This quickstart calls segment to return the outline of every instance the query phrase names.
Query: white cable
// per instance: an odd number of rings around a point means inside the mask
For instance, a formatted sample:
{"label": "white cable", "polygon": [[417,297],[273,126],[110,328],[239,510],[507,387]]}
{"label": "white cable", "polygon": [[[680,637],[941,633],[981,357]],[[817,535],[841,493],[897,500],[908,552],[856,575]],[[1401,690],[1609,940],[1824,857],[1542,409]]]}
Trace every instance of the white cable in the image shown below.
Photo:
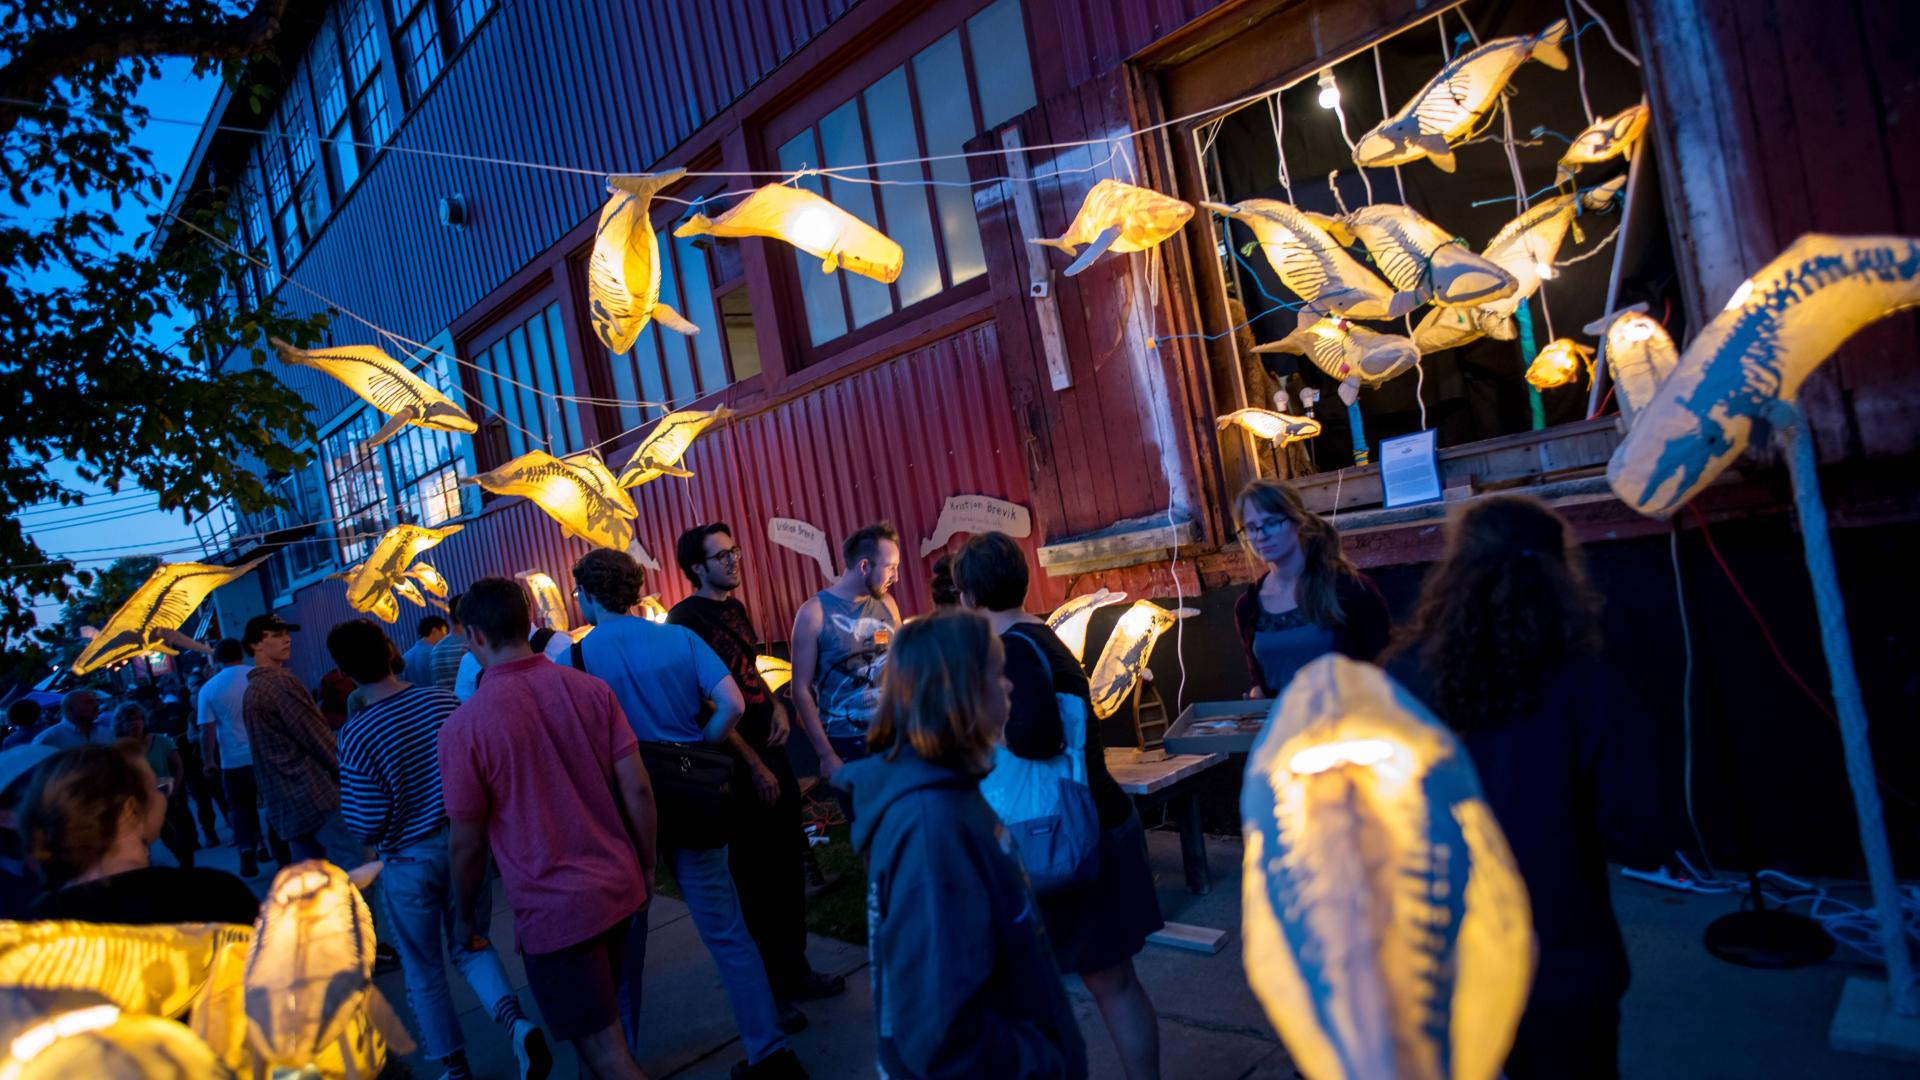
{"label": "white cable", "polygon": [[1641,67],[1641,63],[1638,57],[1622,45],[1615,36],[1609,24],[1590,4],[1587,0],[1578,0],[1579,5],[1597,22],[1611,47],[1636,68]]}
{"label": "white cable", "polygon": [[[1384,83],[1384,75],[1379,46],[1375,45],[1372,50],[1374,64],[1376,71],[1376,80],[1379,93],[1382,116],[1384,118],[1392,115]],[[1399,164],[1392,167],[1401,204],[1407,200]]]}
{"label": "white cable", "polygon": [[1578,20],[1573,10],[1572,0],[1563,0],[1567,16],[1568,25],[1573,28],[1572,39],[1573,50],[1579,93],[1587,123],[1591,125],[1594,121],[1595,115],[1588,97],[1580,40],[1581,35]]}
{"label": "white cable", "polygon": [[1683,639],[1683,692],[1682,707],[1683,729],[1683,800],[1690,827],[1702,858],[1711,873],[1717,876],[1695,814],[1693,794],[1694,750],[1692,701],[1695,660],[1680,557],[1678,526],[1670,522],[1670,554],[1673,567],[1676,603]]}

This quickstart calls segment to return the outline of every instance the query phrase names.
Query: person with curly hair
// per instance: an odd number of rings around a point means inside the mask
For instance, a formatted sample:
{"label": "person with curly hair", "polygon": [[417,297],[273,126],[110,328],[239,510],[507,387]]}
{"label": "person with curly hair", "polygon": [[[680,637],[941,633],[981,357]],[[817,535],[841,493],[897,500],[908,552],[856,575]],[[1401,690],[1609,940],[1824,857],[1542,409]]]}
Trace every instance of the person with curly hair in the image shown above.
{"label": "person with curly hair", "polygon": [[1653,739],[1638,729],[1649,713],[1626,698],[1619,681],[1600,664],[1599,601],[1585,574],[1583,555],[1564,519],[1536,499],[1496,495],[1470,503],[1452,523],[1445,553],[1424,580],[1417,610],[1390,652],[1390,671],[1462,737],[1527,885],[1539,947],[1537,975],[1505,1072],[1510,1078],[1616,1076],[1619,1000],[1629,980],[1627,958],[1610,900],[1607,862],[1654,863],[1663,851],[1657,788],[1651,769]]}
{"label": "person with curly hair", "polygon": [[1256,479],[1245,486],[1234,501],[1234,512],[1243,543],[1254,558],[1265,565],[1265,573],[1238,598],[1234,612],[1250,677],[1249,698],[1276,698],[1303,665],[1331,651],[1359,660],[1372,661],[1388,643],[1391,623],[1385,603],[1372,581],[1351,565],[1342,554],[1339,535],[1332,525],[1309,510],[1293,487],[1273,479]]}

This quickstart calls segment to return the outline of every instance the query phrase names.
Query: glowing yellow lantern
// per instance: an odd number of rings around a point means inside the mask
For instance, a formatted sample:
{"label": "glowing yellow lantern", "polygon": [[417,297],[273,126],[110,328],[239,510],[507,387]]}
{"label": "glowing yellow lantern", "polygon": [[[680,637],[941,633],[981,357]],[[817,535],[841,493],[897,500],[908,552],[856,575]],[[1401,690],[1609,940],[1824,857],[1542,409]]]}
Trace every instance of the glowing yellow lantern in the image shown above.
{"label": "glowing yellow lantern", "polygon": [[1344,404],[1353,405],[1362,386],[1375,387],[1416,367],[1421,355],[1413,340],[1403,335],[1380,333],[1342,318],[1314,315],[1311,311],[1302,310],[1296,330],[1283,339],[1255,347],[1254,353],[1283,352],[1303,354],[1317,367],[1340,383],[1337,392]]}
{"label": "glowing yellow lantern", "polygon": [[1083,661],[1086,638],[1093,613],[1101,608],[1124,602],[1128,594],[1101,587],[1098,591],[1070,598],[1047,617],[1047,625],[1078,661]]}
{"label": "glowing yellow lantern", "polygon": [[1612,116],[1597,119],[1574,139],[1558,164],[1556,184],[1570,181],[1581,166],[1603,162],[1629,152],[1643,135],[1649,119],[1649,108],[1644,101]]}
{"label": "glowing yellow lantern", "polygon": [[678,333],[692,335],[700,330],[668,305],[660,303],[661,267],[658,239],[649,216],[652,196],[684,176],[684,168],[652,174],[615,175],[608,178],[609,199],[602,211],[587,269],[589,312],[596,335],[612,353],[628,352],[642,330],[651,319]]}
{"label": "glowing yellow lantern", "polygon": [[142,654],[174,647],[168,641],[213,590],[243,576],[264,561],[264,557],[233,568],[197,563],[163,564],[119,607],[73,662],[71,672],[79,677],[104,667],[117,665]]}
{"label": "glowing yellow lantern", "polygon": [[1920,238],[1884,235],[1853,237],[1813,234],[1803,236],[1738,288],[1730,304],[1700,331],[1613,454],[1607,476],[1617,497],[1643,514],[1658,515],[1675,511],[1707,485],[1751,443],[1770,431],[1768,415],[1775,402],[1794,403],[1806,378],[1848,338],[1865,325],[1920,302]]}
{"label": "glowing yellow lantern", "polygon": [[641,598],[638,605],[638,610],[642,617],[653,623],[664,624],[668,621],[669,611],[656,595],[650,595]]}
{"label": "glowing yellow lantern", "polygon": [[1645,314],[1646,304],[1636,304],[1586,327],[1589,334],[1605,334],[1604,366],[1614,380],[1622,416],[1629,429],[1639,412],[1649,404],[1660,386],[1671,374],[1678,362],[1678,349],[1661,323]]}
{"label": "glowing yellow lantern", "polygon": [[489,472],[459,480],[460,484],[476,484],[495,494],[525,496],[557,522],[565,532],[596,546],[624,550],[633,538],[632,522],[638,515],[630,497],[615,484],[610,473],[594,454],[574,455],[564,460],[537,449],[522,455]]}
{"label": "glowing yellow lantern", "polygon": [[1525,380],[1536,389],[1544,390],[1567,385],[1575,381],[1584,370],[1590,372],[1594,349],[1579,344],[1570,338],[1558,338],[1541,349],[1525,373]]}
{"label": "glowing yellow lantern", "polygon": [[406,570],[406,576],[413,579],[428,593],[435,597],[445,598],[448,594],[449,586],[444,577],[430,564],[423,562],[416,562]]}
{"label": "glowing yellow lantern", "polygon": [[1217,427],[1221,429],[1237,425],[1257,437],[1269,440],[1282,447],[1317,436],[1322,432],[1322,424],[1310,417],[1295,416],[1257,407],[1247,407],[1217,418]]}
{"label": "glowing yellow lantern", "polygon": [[1489,1080],[1500,1075],[1529,992],[1534,953],[1529,899],[1507,842],[1480,793],[1473,767],[1453,735],[1379,669],[1332,653],[1302,668],[1278,701],[1249,758],[1241,803],[1245,839],[1242,908],[1245,972],[1296,1066],[1310,1080],[1405,1077]]}
{"label": "glowing yellow lantern", "polygon": [[532,596],[538,623],[557,632],[569,632],[570,622],[562,590],[550,575],[538,570],[518,572],[515,576],[524,582]]}
{"label": "glowing yellow lantern", "polygon": [[0,922],[0,986],[25,989],[85,991],[95,993],[126,1011],[172,1017],[183,1013],[204,990],[218,947],[235,941],[243,945],[251,938],[251,927],[209,923],[174,925],[127,925],[61,921]]}
{"label": "glowing yellow lantern", "polygon": [[1185,201],[1148,189],[1104,178],[1089,190],[1072,222],[1060,237],[1049,239],[1033,239],[1028,242],[1054,248],[1073,256],[1081,245],[1089,246],[1064,272],[1070,277],[1084,270],[1108,250],[1123,253],[1143,251],[1160,244],[1176,233],[1191,218],[1195,208]]}
{"label": "glowing yellow lantern", "polygon": [[1453,235],[1406,206],[1377,204],[1359,208],[1341,220],[1339,233],[1329,233],[1344,242],[1342,234],[1352,235],[1366,247],[1377,267],[1398,290],[1415,293],[1438,306],[1467,306],[1491,302],[1513,295],[1519,282],[1498,264],[1456,242]]}
{"label": "glowing yellow lantern", "polygon": [[1091,697],[1096,717],[1102,719],[1111,716],[1122,707],[1146,671],[1151,652],[1160,635],[1178,620],[1194,613],[1191,609],[1168,610],[1146,599],[1135,602],[1118,620],[1095,665],[1090,680]]}
{"label": "glowing yellow lantern", "polygon": [[760,655],[755,658],[755,666],[769,694],[777,693],[792,681],[792,669],[790,661],[769,655]]}
{"label": "glowing yellow lantern", "polygon": [[423,604],[424,600],[405,575],[414,558],[460,530],[462,526],[454,524],[438,528],[402,524],[386,531],[365,560],[347,573],[347,601],[352,609],[371,614],[391,624],[398,618],[399,610],[396,595],[405,596],[415,604]]}
{"label": "glowing yellow lantern", "polygon": [[713,424],[731,417],[733,412],[723,406],[710,411],[690,410],[677,411],[664,416],[635,449],[620,473],[617,483],[620,488],[631,489],[663,475],[691,478],[694,474],[678,465],[694,439]]}
{"label": "glowing yellow lantern", "polygon": [[169,1018],[126,1012],[110,1004],[98,1004],[59,1011],[13,1035],[0,1058],[0,1080],[64,1080],[71,1077],[109,1078],[186,1077],[217,1079],[235,1075],[210,1047],[185,1026]]}
{"label": "glowing yellow lantern", "polygon": [[1387,167],[1411,162],[1425,156],[1445,172],[1454,172],[1455,164],[1451,143],[1468,137],[1482,124],[1517,69],[1527,60],[1536,60],[1555,70],[1566,70],[1569,61],[1561,45],[1572,33],[1565,19],[1557,20],[1537,35],[1507,37],[1489,41],[1447,63],[1404,107],[1358,139],[1351,154],[1356,166]]}
{"label": "glowing yellow lantern", "polygon": [[1416,292],[1400,292],[1368,270],[1312,218],[1287,203],[1266,199],[1250,199],[1231,205],[1203,202],[1202,207],[1247,224],[1280,282],[1300,297],[1314,315],[1330,313],[1355,318],[1375,319],[1398,318],[1423,302]]}
{"label": "glowing yellow lantern", "polygon": [[478,430],[477,424],[460,407],[418,376],[406,365],[376,346],[354,345],[304,350],[274,338],[273,343],[279,360],[290,365],[314,369],[334,378],[389,419],[362,447],[362,453],[383,443],[408,424],[433,430],[471,434]]}
{"label": "glowing yellow lantern", "polygon": [[904,255],[900,245],[860,219],[805,188],[769,183],[713,220],[699,213],[675,230],[674,236],[765,237],[783,241],[822,260],[823,273],[842,268],[883,283],[893,283],[901,272]]}

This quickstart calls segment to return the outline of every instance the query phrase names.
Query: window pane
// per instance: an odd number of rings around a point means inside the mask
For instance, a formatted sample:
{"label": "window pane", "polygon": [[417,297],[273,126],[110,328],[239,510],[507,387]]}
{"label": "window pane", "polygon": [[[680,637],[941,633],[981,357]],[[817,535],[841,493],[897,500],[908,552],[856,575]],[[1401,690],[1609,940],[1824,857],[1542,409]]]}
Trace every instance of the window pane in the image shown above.
{"label": "window pane", "polygon": [[329,211],[326,186],[321,180],[317,172],[309,172],[300,183],[297,195],[297,203],[302,224],[308,237],[316,237]]}
{"label": "window pane", "polygon": [[688,238],[671,240],[681,277],[681,291],[685,306],[678,309],[702,331],[687,341],[692,346],[699,375],[699,390],[704,394],[724,387],[727,383],[723,348],[717,326],[706,254]]}
{"label": "window pane", "polygon": [[997,0],[991,5],[968,20],[969,44],[976,77],[973,84],[979,99],[981,121],[988,129],[1034,107],[1035,98],[1027,41],[1019,0]]}
{"label": "window pane", "polygon": [[458,42],[467,39],[480,21],[494,7],[494,0],[453,0],[452,6],[454,23],[456,31],[455,38]]}
{"label": "window pane", "polygon": [[[664,356],[666,380],[666,397],[672,408],[681,408],[698,393],[694,382],[690,343],[686,337],[654,326],[650,330]],[[661,301],[685,313],[685,300],[680,291],[675,262],[670,248],[661,262]]]}
{"label": "window pane", "polygon": [[517,388],[518,414],[514,419],[531,433],[527,438],[534,439],[546,433],[547,425],[541,406],[542,402],[532,389],[536,384],[536,378],[529,361],[527,326],[523,324],[512,332],[505,341],[511,350],[513,378],[521,385]]}
{"label": "window pane", "polygon": [[719,309],[735,381],[744,380],[759,374],[762,369],[753,314],[750,305],[747,287],[741,286],[720,297]]}
{"label": "window pane", "polygon": [[306,174],[315,162],[314,148],[315,130],[308,108],[306,74],[305,70],[297,72],[288,86],[279,108],[279,126],[286,136],[286,151],[292,166],[292,174],[297,178]]}
{"label": "window pane", "polygon": [[[880,186],[888,233],[904,250],[904,266],[896,283],[902,307],[930,297],[941,290],[941,275],[926,189],[921,164],[884,167],[877,171],[881,180],[906,182]],[[894,70],[870,86],[863,94],[875,161],[905,160],[920,157],[905,66]]]}
{"label": "window pane", "polygon": [[[914,81],[919,89],[927,155],[934,156],[962,153],[975,132],[970,104],[965,96],[946,89],[965,85],[966,74],[957,30],[914,57]],[[930,163],[934,179],[946,183],[933,189],[946,248],[950,283],[955,285],[984,273],[985,265],[970,187],[962,186],[970,179],[965,160],[952,159]]]}
{"label": "window pane", "polygon": [[[639,400],[642,396],[635,378],[635,364],[631,353],[615,353],[608,355],[614,396],[623,401]],[[644,416],[639,406],[625,405],[619,408],[619,424],[622,431],[630,430],[643,422]]]}
{"label": "window pane", "polygon": [[342,537],[340,551],[343,562],[349,564],[364,558],[386,524],[387,487],[385,474],[378,452],[362,456],[359,445],[375,431],[374,413],[364,410],[324,440],[321,455],[326,468],[329,508]]}
{"label": "window pane", "polygon": [[342,195],[352,186],[359,174],[359,150],[354,143],[354,135],[350,124],[343,122],[329,135],[329,146],[333,157],[338,188]]}
{"label": "window pane", "polygon": [[[841,288],[835,276],[821,273],[818,259],[795,249],[800,284],[808,323],[810,342],[816,345],[843,335],[847,330]],[[818,165],[813,130],[802,131],[779,149],[780,167],[785,171]],[[799,185],[820,195],[822,188],[819,176],[801,178]]]}
{"label": "window pane", "polygon": [[368,80],[378,68],[381,50],[373,32],[381,19],[373,6],[373,0],[349,0],[344,11],[344,42],[350,74],[356,89]]}
{"label": "window pane", "polygon": [[[866,155],[857,98],[847,102],[824,117],[818,126],[825,165],[855,164],[873,160]],[[857,329],[891,313],[893,305],[889,287],[866,277],[842,270],[834,272],[846,286],[851,304],[853,326]],[[871,185],[834,179],[829,184],[829,199],[842,209],[871,225],[878,225]],[[868,177],[870,173],[864,171],[854,175]],[[818,272],[817,260],[813,271]]]}
{"label": "window pane", "polygon": [[311,78],[317,102],[320,125],[329,129],[338,124],[345,114],[347,98],[342,78],[339,45],[330,20],[323,22],[315,38],[311,53]]}
{"label": "window pane", "polygon": [[[376,78],[369,81],[355,105],[363,141],[376,145],[383,144],[391,133],[392,128],[390,111],[387,107],[384,83]],[[366,156],[371,157],[372,148],[363,148]]]}
{"label": "window pane", "polygon": [[442,68],[442,55],[439,37],[439,23],[432,4],[423,2],[400,31],[397,52],[406,75],[408,100],[416,104]]}
{"label": "window pane", "polygon": [[[634,347],[633,356],[641,390],[640,397],[645,400],[655,402],[664,402],[667,396],[662,377],[657,345],[643,337]],[[642,409],[643,416],[650,417],[661,414],[663,410],[656,406],[647,406]]]}
{"label": "window pane", "polygon": [[[542,313],[535,315],[527,324],[535,378],[532,384],[547,393],[568,396],[573,395],[573,382],[556,301]],[[575,439],[578,433],[572,413],[572,402],[536,396],[543,426],[552,436],[554,453],[561,453],[583,443]]]}

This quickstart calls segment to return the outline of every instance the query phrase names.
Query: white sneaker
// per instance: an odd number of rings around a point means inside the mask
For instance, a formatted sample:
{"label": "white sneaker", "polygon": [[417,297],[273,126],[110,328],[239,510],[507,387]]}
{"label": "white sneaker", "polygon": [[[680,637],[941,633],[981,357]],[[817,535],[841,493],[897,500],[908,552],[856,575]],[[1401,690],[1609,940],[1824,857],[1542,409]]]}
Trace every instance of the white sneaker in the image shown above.
{"label": "white sneaker", "polygon": [[512,1040],[521,1080],[544,1080],[550,1073],[552,1066],[552,1056],[544,1032],[529,1021],[522,1020],[514,1022]]}

